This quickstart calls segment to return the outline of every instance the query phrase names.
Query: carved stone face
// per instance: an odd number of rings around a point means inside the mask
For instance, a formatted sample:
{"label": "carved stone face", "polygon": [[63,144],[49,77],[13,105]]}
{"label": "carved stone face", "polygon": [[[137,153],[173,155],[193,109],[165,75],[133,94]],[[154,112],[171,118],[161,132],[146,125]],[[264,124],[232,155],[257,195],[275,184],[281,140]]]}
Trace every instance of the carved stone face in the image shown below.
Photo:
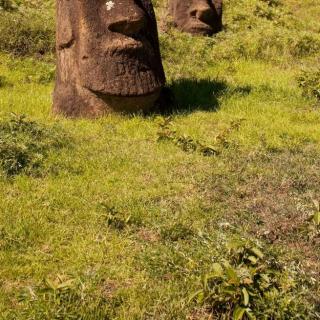
{"label": "carved stone face", "polygon": [[203,35],[211,35],[218,32],[222,30],[222,0],[170,0],[169,6],[169,10],[174,20],[175,25],[181,30],[189,33]]}
{"label": "carved stone face", "polygon": [[[134,111],[140,109],[148,109],[158,97],[161,89],[165,82],[165,78],[160,55],[156,22],[151,0],[57,0],[57,78],[54,96],[54,110],[73,115],[98,115],[112,110],[121,111]],[[71,103],[79,105],[78,111],[75,106],[65,107]],[[75,95],[74,100],[70,95]]]}

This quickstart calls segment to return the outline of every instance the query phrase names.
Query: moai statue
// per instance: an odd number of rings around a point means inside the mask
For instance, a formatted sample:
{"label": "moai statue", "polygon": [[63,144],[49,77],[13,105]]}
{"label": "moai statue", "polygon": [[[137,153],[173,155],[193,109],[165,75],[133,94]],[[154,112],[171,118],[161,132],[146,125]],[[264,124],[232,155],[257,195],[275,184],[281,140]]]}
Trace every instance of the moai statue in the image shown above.
{"label": "moai statue", "polygon": [[160,55],[156,20],[151,0],[57,0],[57,37],[56,41],[57,55],[57,72],[56,83],[53,96],[53,111],[71,117],[97,117],[113,111],[120,111],[133,112],[141,110],[149,110],[159,97],[162,88],[165,83],[165,77]]}
{"label": "moai statue", "polygon": [[173,19],[175,25],[179,30],[193,34],[210,36],[222,30],[222,4],[223,0],[169,0],[169,12]]}

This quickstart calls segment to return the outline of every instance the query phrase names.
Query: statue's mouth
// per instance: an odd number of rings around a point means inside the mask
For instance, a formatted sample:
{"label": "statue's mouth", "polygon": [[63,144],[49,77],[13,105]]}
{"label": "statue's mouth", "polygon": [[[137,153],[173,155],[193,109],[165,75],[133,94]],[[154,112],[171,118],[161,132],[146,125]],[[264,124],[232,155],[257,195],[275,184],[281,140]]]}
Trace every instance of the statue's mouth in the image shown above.
{"label": "statue's mouth", "polygon": [[100,92],[97,92],[90,90],[94,95],[105,102],[111,108],[116,111],[121,111],[125,110],[126,111],[135,112],[141,110],[147,110],[151,108],[160,96],[161,89],[159,88],[154,91],[147,94],[141,95],[126,96],[114,95],[105,94]]}
{"label": "statue's mouth", "polygon": [[153,91],[141,94],[136,94],[132,95],[128,94],[128,95],[113,94],[113,95],[98,91],[95,91],[89,88],[85,88],[100,98],[107,101],[107,100],[112,99],[118,99],[125,98],[123,99],[137,98],[141,98],[145,97],[146,98],[154,96],[159,94],[161,90],[161,87],[154,89]]}
{"label": "statue's mouth", "polygon": [[197,34],[207,35],[211,35],[213,32],[213,28],[209,25],[199,20],[194,19],[191,23],[188,24],[188,28],[189,32]]}

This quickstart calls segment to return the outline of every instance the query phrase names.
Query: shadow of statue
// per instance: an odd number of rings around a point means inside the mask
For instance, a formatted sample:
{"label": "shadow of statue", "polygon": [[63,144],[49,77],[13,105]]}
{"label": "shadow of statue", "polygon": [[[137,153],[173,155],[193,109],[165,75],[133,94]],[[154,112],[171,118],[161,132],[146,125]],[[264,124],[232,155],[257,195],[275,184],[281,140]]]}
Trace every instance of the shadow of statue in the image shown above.
{"label": "shadow of statue", "polygon": [[221,98],[225,96],[237,95],[242,96],[250,94],[252,88],[249,86],[243,86],[235,87],[228,85],[226,81],[222,80],[198,79],[179,79],[172,82],[168,87],[164,88],[159,110],[161,114],[184,113],[190,113],[196,111],[207,111],[214,112],[218,110],[220,106]]}
{"label": "shadow of statue", "polygon": [[174,97],[172,109],[177,112],[190,112],[196,110],[212,111],[216,111],[219,107],[219,98],[226,92],[228,87],[226,82],[218,80],[198,79],[180,79],[173,82],[169,87]]}
{"label": "shadow of statue", "polygon": [[169,115],[177,113],[182,113],[186,114],[198,111],[202,111],[215,112],[219,109],[222,97],[230,97],[235,95],[242,97],[250,94],[252,90],[252,86],[233,86],[222,80],[198,79],[179,79],[173,81],[171,84],[163,88],[159,101],[155,108],[151,110],[151,114],[157,113],[164,115]]}

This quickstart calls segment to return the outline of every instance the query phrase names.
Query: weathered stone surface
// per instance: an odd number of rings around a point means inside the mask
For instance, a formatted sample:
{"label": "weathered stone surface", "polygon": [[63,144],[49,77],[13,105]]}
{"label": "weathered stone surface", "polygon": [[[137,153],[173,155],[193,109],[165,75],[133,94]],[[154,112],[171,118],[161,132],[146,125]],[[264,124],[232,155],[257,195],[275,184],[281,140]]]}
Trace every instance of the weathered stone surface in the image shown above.
{"label": "weathered stone surface", "polygon": [[150,109],[158,98],[165,81],[164,73],[160,55],[156,22],[151,0],[57,0],[57,75],[55,88],[53,96],[53,108],[54,112],[73,117],[96,117],[114,111],[134,111]]}
{"label": "weathered stone surface", "polygon": [[222,30],[222,0],[169,0],[169,10],[170,14],[173,18],[175,24],[177,28],[181,30],[192,34],[205,35],[209,35],[209,36]]}

